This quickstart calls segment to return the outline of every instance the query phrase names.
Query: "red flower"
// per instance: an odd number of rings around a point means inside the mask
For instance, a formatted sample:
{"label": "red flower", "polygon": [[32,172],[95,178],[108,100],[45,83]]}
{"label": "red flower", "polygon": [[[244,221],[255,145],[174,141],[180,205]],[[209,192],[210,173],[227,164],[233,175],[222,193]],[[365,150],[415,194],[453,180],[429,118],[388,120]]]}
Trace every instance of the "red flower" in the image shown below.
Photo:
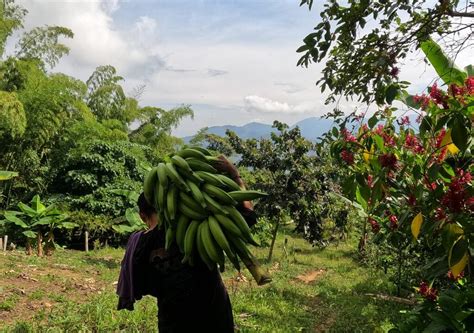
{"label": "red flower", "polygon": [[464,276],[464,271],[460,273],[457,277],[454,277],[454,276],[451,270],[449,271],[448,271],[447,275],[448,279],[452,280],[453,281],[458,281],[458,280],[463,278]]}
{"label": "red flower", "polygon": [[429,105],[430,99],[429,97],[424,94],[420,95],[422,96],[416,95],[413,97],[414,103],[421,104],[421,108],[424,109]]}
{"label": "red flower", "polygon": [[416,119],[416,121],[418,124],[422,124],[421,123],[423,119],[424,115],[420,113]]}
{"label": "red flower", "polygon": [[447,109],[448,107],[446,100],[447,100],[447,96],[444,95],[442,91],[438,89],[437,84],[438,83],[434,83],[430,90],[430,96],[435,103],[439,105],[442,105],[444,109]]}
{"label": "red flower", "polygon": [[391,215],[389,219],[390,223],[390,228],[393,230],[398,228],[398,220],[397,216],[393,215]]}
{"label": "red flower", "polygon": [[348,142],[355,142],[357,141],[355,136],[350,133],[346,128],[343,128],[341,131],[342,134],[345,141]]}
{"label": "red flower", "polygon": [[405,116],[400,119],[398,120],[397,121],[400,126],[405,125],[410,125],[410,120],[408,116]]}
{"label": "red flower", "polygon": [[435,216],[436,220],[440,221],[441,220],[445,219],[446,218],[446,214],[443,208],[441,207],[437,207],[439,208],[436,208],[435,212]]}
{"label": "red flower", "polygon": [[397,78],[398,78],[398,73],[399,75],[400,69],[397,67],[392,67],[389,73],[392,77]]}
{"label": "red flower", "polygon": [[373,233],[377,234],[380,230],[380,225],[373,219],[369,219],[369,224],[370,222]]}
{"label": "red flower", "polygon": [[458,177],[453,177],[449,186],[448,190],[441,199],[441,204],[448,208],[451,211],[455,213],[461,212],[465,206],[470,206],[470,197],[468,197],[468,192],[465,186],[470,184],[472,180],[472,177],[470,173],[463,170],[457,170],[458,174]]}
{"label": "red flower", "polygon": [[387,153],[378,157],[378,159],[383,168],[384,167],[385,167],[392,170],[397,168],[397,157],[392,153]]}
{"label": "red flower", "polygon": [[455,84],[451,84],[449,87],[449,90],[453,96],[458,96],[463,95],[465,91],[464,87],[461,87]]}
{"label": "red flower", "polygon": [[438,291],[434,288],[429,287],[429,285],[424,281],[423,280],[420,284],[418,292],[421,295],[428,300],[433,301],[434,301],[437,299]]}
{"label": "red flower", "polygon": [[354,154],[351,152],[344,149],[344,150],[341,151],[341,157],[348,165],[352,165],[354,162]]}
{"label": "red flower", "polygon": [[405,147],[406,147],[412,150],[413,152],[418,153],[422,153],[424,150],[423,146],[419,143],[417,137],[411,134],[408,134],[405,139]]}
{"label": "red flower", "polygon": [[474,93],[474,76],[471,76],[466,79],[465,83],[467,90],[467,92],[471,95],[473,95]]}
{"label": "red flower", "polygon": [[436,148],[440,148],[441,146],[442,141],[446,133],[446,129],[443,128],[438,134],[436,138]]}
{"label": "red flower", "polygon": [[367,184],[369,188],[373,188],[373,179],[372,175],[369,174],[367,177]]}
{"label": "red flower", "polygon": [[416,204],[416,197],[412,194],[411,193],[408,197],[407,201],[408,205],[413,206],[417,205]]}

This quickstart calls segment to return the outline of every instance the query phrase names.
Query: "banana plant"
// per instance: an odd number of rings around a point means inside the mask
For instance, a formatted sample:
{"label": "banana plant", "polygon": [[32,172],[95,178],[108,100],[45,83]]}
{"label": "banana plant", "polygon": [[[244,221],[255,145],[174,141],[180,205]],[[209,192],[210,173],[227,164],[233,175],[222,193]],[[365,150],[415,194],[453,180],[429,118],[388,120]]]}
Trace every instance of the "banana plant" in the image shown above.
{"label": "banana plant", "polygon": [[[114,225],[112,227],[113,230],[120,234],[129,234],[146,228],[146,224],[142,221],[139,215],[137,208],[129,208],[125,211],[125,215],[117,218],[113,220]],[[128,190],[116,189],[111,191],[114,193],[125,197],[131,202],[137,202],[139,195],[137,192]]]}
{"label": "banana plant", "polygon": [[54,205],[46,206],[41,202],[39,195],[35,195],[28,206],[22,202],[18,203],[19,211],[15,211],[11,210],[3,212],[4,219],[0,224],[11,223],[22,229],[22,233],[26,238],[26,251],[28,255],[32,255],[32,248],[31,244],[33,239],[37,238],[37,256],[43,256],[43,235],[47,236],[48,251],[54,250],[54,230],[59,229],[70,229],[76,227],[76,223],[69,222],[66,215],[60,212]]}
{"label": "banana plant", "polygon": [[[10,171],[0,170],[0,182],[6,181],[18,176],[18,173],[13,171]],[[0,202],[3,202],[5,196],[3,194],[3,188],[0,188]]]}

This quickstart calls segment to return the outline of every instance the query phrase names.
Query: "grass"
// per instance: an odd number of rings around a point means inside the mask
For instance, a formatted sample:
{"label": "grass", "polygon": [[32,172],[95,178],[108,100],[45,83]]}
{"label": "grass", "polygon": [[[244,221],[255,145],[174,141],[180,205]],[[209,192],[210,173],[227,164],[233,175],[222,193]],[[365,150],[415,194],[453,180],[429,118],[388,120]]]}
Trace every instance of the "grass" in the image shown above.
{"label": "grass", "polygon": [[[407,306],[391,301],[382,301],[366,294],[393,294],[395,289],[383,274],[360,265],[354,258],[354,248],[349,244],[342,244],[321,250],[312,247],[300,238],[285,230],[278,238],[272,263],[264,265],[272,272],[273,282],[261,287],[256,286],[248,272],[243,270],[244,279],[238,279],[236,271],[228,269],[223,275],[233,306],[235,321],[239,332],[383,332],[393,327],[392,323],[402,319],[400,312]],[[0,332],[156,332],[156,300],[149,296],[137,303],[134,311],[115,311],[117,300],[114,283],[117,279],[123,250],[107,248],[87,253],[68,250],[59,250],[50,258],[28,257],[18,251],[0,255],[0,312]],[[262,259],[266,256],[268,249],[254,249],[254,253]],[[284,249],[285,237],[288,243]]]}

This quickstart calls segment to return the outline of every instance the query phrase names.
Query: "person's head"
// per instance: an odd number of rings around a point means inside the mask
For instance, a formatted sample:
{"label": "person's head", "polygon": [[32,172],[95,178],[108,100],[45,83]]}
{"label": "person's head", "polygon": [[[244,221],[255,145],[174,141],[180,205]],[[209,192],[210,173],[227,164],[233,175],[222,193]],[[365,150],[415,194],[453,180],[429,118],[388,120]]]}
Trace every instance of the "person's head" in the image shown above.
{"label": "person's head", "polygon": [[139,210],[139,214],[142,220],[146,223],[149,228],[152,228],[158,224],[158,216],[156,211],[154,207],[148,203],[146,199],[145,198],[144,193],[141,193],[138,199],[137,203]]}

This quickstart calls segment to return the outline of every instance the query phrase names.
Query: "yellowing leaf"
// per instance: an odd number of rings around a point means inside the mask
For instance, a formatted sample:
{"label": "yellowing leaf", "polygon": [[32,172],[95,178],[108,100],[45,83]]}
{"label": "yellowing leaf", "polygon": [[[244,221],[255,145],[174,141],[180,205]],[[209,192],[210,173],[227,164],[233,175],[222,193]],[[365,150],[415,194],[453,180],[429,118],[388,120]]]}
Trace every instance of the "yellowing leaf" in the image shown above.
{"label": "yellowing leaf", "polygon": [[423,217],[420,211],[413,219],[411,225],[411,231],[415,239],[417,239],[419,235],[423,221]]}
{"label": "yellowing leaf", "polygon": [[374,150],[374,146],[372,144],[370,151],[370,152],[366,149],[363,154],[363,157],[366,163],[368,163],[371,158],[371,157],[373,154]]}
{"label": "yellowing leaf", "polygon": [[468,256],[467,252],[466,252],[459,262],[451,266],[450,268],[452,275],[456,278],[461,274],[467,265],[469,257]]}
{"label": "yellowing leaf", "polygon": [[451,129],[449,129],[446,133],[441,142],[441,147],[447,147],[448,151],[453,155],[454,155],[459,152],[459,150],[457,146],[453,143],[451,135]]}

